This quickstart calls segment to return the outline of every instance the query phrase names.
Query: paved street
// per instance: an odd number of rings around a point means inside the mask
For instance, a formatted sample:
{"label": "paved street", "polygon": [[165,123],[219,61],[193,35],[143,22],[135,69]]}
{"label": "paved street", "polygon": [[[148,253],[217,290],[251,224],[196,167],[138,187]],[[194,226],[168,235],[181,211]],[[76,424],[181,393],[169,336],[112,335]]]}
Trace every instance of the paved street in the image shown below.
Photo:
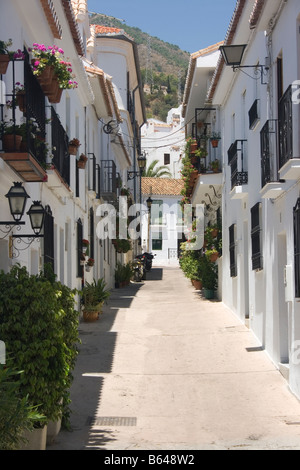
{"label": "paved street", "polygon": [[221,302],[204,300],[178,268],[154,268],[144,284],[131,284],[128,288],[115,290],[99,321],[92,324],[80,323],[80,332],[82,341],[72,388],[72,432],[61,432],[49,450],[118,450],[273,449],[300,449],[300,403],[289,391],[286,382],[263,351],[252,334]]}

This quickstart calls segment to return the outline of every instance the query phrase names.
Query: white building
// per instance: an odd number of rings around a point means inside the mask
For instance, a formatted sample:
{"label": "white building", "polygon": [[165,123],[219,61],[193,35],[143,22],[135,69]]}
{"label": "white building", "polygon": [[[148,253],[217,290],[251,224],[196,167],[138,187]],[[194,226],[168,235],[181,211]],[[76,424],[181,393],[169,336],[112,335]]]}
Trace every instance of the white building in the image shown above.
{"label": "white building", "polygon": [[[163,266],[174,265],[178,265],[178,252],[180,244],[183,240],[183,219],[181,209],[179,203],[182,197],[181,192],[183,187],[183,183],[181,179],[145,177],[142,180],[143,207],[142,222],[142,245],[143,251],[149,252],[155,255],[153,265]],[[151,198],[152,202],[150,213],[146,211],[148,198]]]}
{"label": "white building", "polygon": [[142,151],[144,151],[147,157],[147,168],[153,161],[158,160],[157,167],[162,166],[166,166],[169,170],[173,178],[178,179],[180,175],[182,152],[184,145],[185,134],[184,123],[181,112],[182,110],[182,105],[178,108],[174,108],[169,111],[166,123],[155,119],[148,119],[141,129],[141,139]]}
{"label": "white building", "polygon": [[224,173],[223,200],[223,255],[222,260],[223,302],[235,312],[237,316],[251,328],[261,345],[288,380],[291,390],[300,398],[300,374],[299,351],[300,338],[299,305],[300,292],[299,263],[300,227],[299,196],[300,192],[299,87],[300,6],[298,0],[258,0],[254,2],[238,0],[225,40],[225,45],[246,45],[241,65],[246,67],[235,71],[225,66],[223,57],[219,60],[206,101],[211,106],[220,108],[222,128],[222,141]]}
{"label": "white building", "polygon": [[[99,30],[89,24],[87,1],[43,0],[1,2],[1,16],[0,20],[1,40],[6,41],[12,37],[11,49],[24,51],[24,58],[9,62],[7,72],[0,77],[5,85],[5,96],[0,105],[1,134],[0,155],[0,211],[1,215],[0,250],[0,268],[6,270],[15,262],[25,265],[31,273],[38,273],[47,261],[52,265],[58,279],[70,287],[80,289],[85,280],[104,277],[109,287],[114,285],[114,270],[117,257],[122,259],[123,255],[117,254],[110,240],[98,240],[96,231],[98,206],[106,201],[117,207],[120,185],[127,186],[127,171],[136,168],[140,147],[140,128],[145,121],[141,84],[136,45],[122,30]],[[34,43],[50,46],[55,45],[63,49],[66,60],[70,60],[79,88],[64,90],[60,100],[54,104],[31,71],[31,49]],[[46,160],[37,150],[37,136],[22,151],[15,149],[11,152],[3,148],[3,123],[8,122],[12,117],[16,125],[35,119],[39,126],[39,135],[48,145],[51,150]],[[19,232],[13,225],[9,234],[2,222],[12,220],[6,195],[15,181],[21,183],[30,197],[22,220],[25,224]],[[41,238],[32,240],[27,237],[15,238],[19,235],[31,235],[32,231],[26,213],[33,201],[40,201],[46,210],[46,216]],[[6,103],[12,100],[17,81],[25,85],[26,109],[13,108]],[[90,257],[96,261],[90,273],[80,264],[83,238],[90,241]],[[73,138],[79,139],[81,145],[74,156],[69,152],[68,143]],[[85,169],[79,169],[78,160],[83,153],[88,159]],[[136,196],[139,184],[136,178],[128,185]]]}

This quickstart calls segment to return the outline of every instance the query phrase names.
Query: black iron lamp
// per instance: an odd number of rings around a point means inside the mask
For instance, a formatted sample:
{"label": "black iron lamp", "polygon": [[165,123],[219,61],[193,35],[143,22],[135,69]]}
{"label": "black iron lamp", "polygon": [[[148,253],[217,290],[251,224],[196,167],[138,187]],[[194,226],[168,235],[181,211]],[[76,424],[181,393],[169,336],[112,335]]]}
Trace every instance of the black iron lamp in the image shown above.
{"label": "black iron lamp", "polygon": [[[16,223],[19,224],[24,214],[26,203],[29,196],[26,191],[21,182],[14,182],[14,186],[12,186],[6,196],[4,196],[8,198],[11,215]],[[4,224],[8,224],[6,221]]]}
{"label": "black iron lamp", "polygon": [[[232,66],[233,70],[247,68],[254,68],[256,75],[259,71],[261,75],[261,84],[268,84],[263,81],[264,71],[266,71],[270,68],[268,66],[259,64],[255,65],[241,65],[243,57],[247,44],[243,44],[239,45],[225,45],[218,47],[223,57],[226,66]],[[255,78],[256,77],[250,77]]]}
{"label": "black iron lamp", "polygon": [[153,201],[151,198],[152,197],[149,197],[146,202],[147,206],[147,207],[149,211],[150,212]]}
{"label": "black iron lamp", "polygon": [[32,205],[27,213],[30,219],[32,229],[36,237],[37,236],[38,236],[43,228],[45,215],[45,210],[40,201],[34,201]]}
{"label": "black iron lamp", "polygon": [[139,171],[128,171],[127,174],[127,179],[130,180],[131,180],[138,176],[141,176],[146,166],[146,161],[147,161],[145,153],[144,154],[139,156],[137,160],[139,169]]}

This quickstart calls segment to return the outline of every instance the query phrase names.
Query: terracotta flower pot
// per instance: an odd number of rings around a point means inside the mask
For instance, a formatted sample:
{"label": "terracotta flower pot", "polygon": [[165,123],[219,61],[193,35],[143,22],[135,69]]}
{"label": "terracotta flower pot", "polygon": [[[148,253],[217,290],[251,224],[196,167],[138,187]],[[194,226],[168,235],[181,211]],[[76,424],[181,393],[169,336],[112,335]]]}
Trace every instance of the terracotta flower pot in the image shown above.
{"label": "terracotta flower pot", "polygon": [[68,147],[69,153],[71,155],[76,155],[77,153],[77,151],[78,147],[73,145],[69,145],[69,149]]}
{"label": "terracotta flower pot", "polygon": [[93,311],[89,311],[85,310],[83,312],[83,318],[85,322],[94,322],[98,320],[99,316],[99,314],[98,310]]}
{"label": "terracotta flower pot", "polygon": [[213,148],[217,148],[218,146],[218,139],[212,139],[211,142]]}
{"label": "terracotta flower pot", "polygon": [[1,54],[0,57],[0,74],[6,74],[6,73],[10,59],[8,54]]}
{"label": "terracotta flower pot", "polygon": [[10,134],[6,134],[8,135],[4,135],[2,139],[3,147],[4,151],[7,152],[19,152],[20,150],[22,140],[22,136]]}
{"label": "terracotta flower pot", "polygon": [[194,286],[196,290],[201,290],[203,285],[202,286],[202,281],[196,280],[192,280],[193,286]]}
{"label": "terracotta flower pot", "polygon": [[21,112],[26,113],[26,108],[25,95],[25,91],[18,91],[16,95],[16,102]]}
{"label": "terracotta flower pot", "polygon": [[218,259],[219,255],[218,253],[214,253],[210,255],[210,261],[213,262],[214,262]]}

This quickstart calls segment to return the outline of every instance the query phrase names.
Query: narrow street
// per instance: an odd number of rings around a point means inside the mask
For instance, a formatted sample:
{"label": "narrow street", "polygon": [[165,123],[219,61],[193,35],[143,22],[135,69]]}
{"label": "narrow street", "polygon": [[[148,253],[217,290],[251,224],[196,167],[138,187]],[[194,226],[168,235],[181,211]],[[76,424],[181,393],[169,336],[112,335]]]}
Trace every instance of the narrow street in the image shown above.
{"label": "narrow street", "polygon": [[153,450],[300,449],[300,402],[289,392],[287,383],[264,352],[251,332],[220,302],[204,300],[178,268],[154,268],[143,284],[131,284],[128,288],[114,290],[101,318],[97,323],[80,323],[81,344],[71,393],[73,413],[71,419],[73,432],[61,432],[48,450]]}

